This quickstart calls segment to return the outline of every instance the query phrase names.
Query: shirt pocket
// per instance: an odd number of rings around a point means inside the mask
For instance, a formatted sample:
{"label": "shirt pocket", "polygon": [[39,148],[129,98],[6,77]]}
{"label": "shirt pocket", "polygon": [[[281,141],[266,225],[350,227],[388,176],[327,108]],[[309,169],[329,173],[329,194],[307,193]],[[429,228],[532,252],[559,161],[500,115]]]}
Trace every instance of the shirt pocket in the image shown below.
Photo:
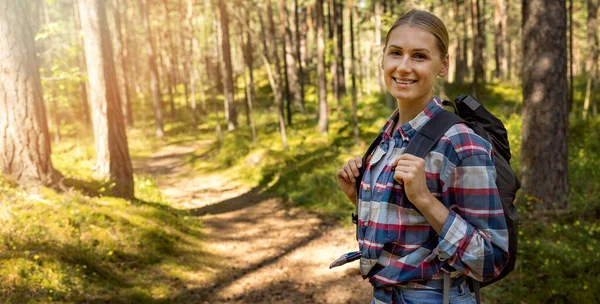
{"label": "shirt pocket", "polygon": [[387,226],[386,228],[387,232],[388,242],[393,242],[398,243],[407,249],[411,248],[415,249],[426,242],[429,237],[431,227],[423,215],[413,206],[396,206],[390,206],[392,210],[388,210],[387,219],[386,218]]}

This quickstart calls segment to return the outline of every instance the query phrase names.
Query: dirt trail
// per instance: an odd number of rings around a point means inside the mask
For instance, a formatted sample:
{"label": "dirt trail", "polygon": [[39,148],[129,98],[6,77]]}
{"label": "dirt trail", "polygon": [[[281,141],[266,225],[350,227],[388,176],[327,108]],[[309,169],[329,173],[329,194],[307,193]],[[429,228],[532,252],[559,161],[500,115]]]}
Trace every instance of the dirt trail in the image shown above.
{"label": "dirt trail", "polygon": [[329,263],[343,253],[357,248],[353,229],[347,229],[325,222],[317,216],[301,209],[284,207],[281,199],[267,196],[256,192],[222,172],[195,177],[185,163],[185,157],[196,150],[205,147],[206,143],[191,145],[168,146],[152,156],[139,171],[155,176],[164,195],[168,197],[174,207],[188,209],[203,222],[207,251],[220,259],[222,267],[214,270],[213,279],[202,284],[190,283],[180,299],[188,303],[369,303],[372,291],[368,282],[362,280],[359,274],[357,262],[333,269],[328,269]]}

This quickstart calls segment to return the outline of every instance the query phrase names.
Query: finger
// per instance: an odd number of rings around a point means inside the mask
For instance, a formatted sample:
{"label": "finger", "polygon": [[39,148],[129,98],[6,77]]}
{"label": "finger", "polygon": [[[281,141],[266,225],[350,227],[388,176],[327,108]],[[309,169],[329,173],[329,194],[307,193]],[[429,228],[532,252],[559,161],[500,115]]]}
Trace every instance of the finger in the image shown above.
{"label": "finger", "polygon": [[357,164],[357,167],[360,168],[362,167],[362,158],[361,156],[357,156],[356,155],[355,160]]}
{"label": "finger", "polygon": [[350,160],[348,164],[352,172],[353,176],[358,177],[360,173],[359,168],[358,170],[358,165],[354,159],[352,160]]}
{"label": "finger", "polygon": [[338,171],[338,177],[343,179],[344,181],[349,183],[351,182],[350,178],[344,169],[343,168],[339,170]]}
{"label": "finger", "polygon": [[348,175],[350,183],[351,182],[355,182],[356,180],[353,172],[349,165],[348,164],[343,167],[343,170],[344,168],[346,174]]}

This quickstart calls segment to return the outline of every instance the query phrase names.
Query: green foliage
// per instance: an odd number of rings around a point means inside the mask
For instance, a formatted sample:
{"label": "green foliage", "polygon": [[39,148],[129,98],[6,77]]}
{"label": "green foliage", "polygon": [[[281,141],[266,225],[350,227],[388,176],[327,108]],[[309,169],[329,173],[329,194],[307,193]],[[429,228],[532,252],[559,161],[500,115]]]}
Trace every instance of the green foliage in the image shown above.
{"label": "green foliage", "polygon": [[[154,302],[172,286],[172,282],[178,278],[164,271],[174,267],[180,267],[182,252],[197,254],[199,258],[204,256],[200,246],[200,226],[198,221],[190,218],[187,212],[174,209],[168,206],[162,197],[155,181],[148,176],[135,176],[135,192],[138,200],[132,201],[103,196],[103,182],[94,183],[88,172],[82,169],[89,166],[91,156],[86,148],[76,148],[66,143],[54,154],[57,167],[68,175],[81,181],[74,189],[61,194],[47,188],[34,195],[26,193],[7,178],[0,179],[0,284],[0,303],[69,302],[82,302],[93,300],[123,303],[145,303]],[[190,260],[186,267],[197,268],[200,260]],[[95,192],[95,196],[86,196],[86,192]],[[83,192],[76,187],[86,185]]]}

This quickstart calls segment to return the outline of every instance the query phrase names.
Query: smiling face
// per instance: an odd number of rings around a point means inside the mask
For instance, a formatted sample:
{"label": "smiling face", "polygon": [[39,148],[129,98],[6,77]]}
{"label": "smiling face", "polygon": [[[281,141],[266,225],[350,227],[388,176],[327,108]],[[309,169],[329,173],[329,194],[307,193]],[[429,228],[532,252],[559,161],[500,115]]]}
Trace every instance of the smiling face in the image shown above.
{"label": "smiling face", "polygon": [[448,55],[442,55],[437,45],[435,36],[421,27],[404,24],[395,28],[389,33],[387,46],[384,50],[381,66],[384,72],[384,77],[389,93],[396,98],[399,104],[417,104],[425,106],[433,97],[433,87],[437,76],[445,76],[448,69]]}

